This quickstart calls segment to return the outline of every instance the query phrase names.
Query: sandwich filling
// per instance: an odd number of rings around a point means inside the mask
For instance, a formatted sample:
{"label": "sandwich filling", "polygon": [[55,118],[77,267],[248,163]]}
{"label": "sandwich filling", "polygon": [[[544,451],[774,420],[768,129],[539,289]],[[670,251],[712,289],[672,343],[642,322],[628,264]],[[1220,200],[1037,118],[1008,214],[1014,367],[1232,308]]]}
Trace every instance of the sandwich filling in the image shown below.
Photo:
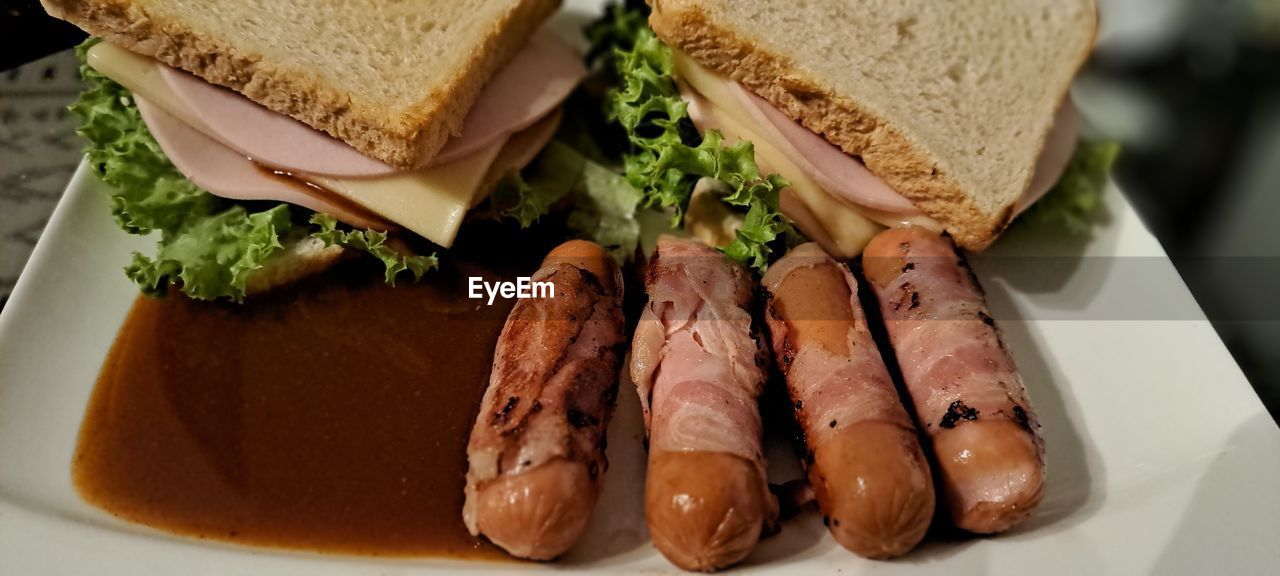
{"label": "sandwich filling", "polygon": [[[794,221],[798,229],[836,257],[855,258],[875,234],[887,227],[915,225],[941,232],[943,227],[869,171],[857,158],[849,155],[732,80],[726,79],[673,49],[672,62],[677,86],[692,121],[701,131],[718,130],[728,140],[752,141],[760,172],[780,174],[791,185],[781,191],[780,210]],[[1032,183],[1014,209],[1020,214],[1057,183],[1072,156],[1077,140],[1075,111],[1068,98],[1059,109],[1053,130],[1040,157]]]}
{"label": "sandwich filling", "polygon": [[[648,24],[648,11],[641,7],[614,6],[588,31],[594,43],[591,53],[601,55],[615,83],[605,96],[606,117],[623,128],[629,145],[622,160],[626,178],[642,195],[647,206],[667,209],[673,224],[714,245],[731,258],[763,272],[776,257],[807,237],[840,259],[858,256],[871,237],[886,227],[913,225],[939,231],[945,228],[852,156],[730,79],[719,77],[661,41]],[[1020,219],[1084,235],[1091,227],[1118,148],[1114,143],[1077,140],[1075,113],[1068,98],[1063,98],[1027,189],[1009,211],[1029,213]]]}
{"label": "sandwich filling", "polygon": [[191,181],[214,195],[233,200],[286,202],[325,214],[354,227],[382,230],[402,227],[446,248],[452,245],[465,214],[483,198],[505,172],[522,168],[549,141],[558,120],[557,107],[587,72],[574,51],[545,32],[489,83],[464,125],[462,134],[450,141],[427,167],[404,171],[364,156],[343,142],[257,104],[239,94],[105,42],[88,50],[88,66],[132,91],[144,123],[170,161]]}
{"label": "sandwich filling", "polygon": [[587,73],[578,53],[554,35],[543,31],[488,81],[458,132],[424,168],[399,169],[363,155],[345,143],[231,91],[94,37],[76,48],[86,89],[70,108],[81,120],[77,132],[88,140],[87,167],[110,188],[111,209],[119,226],[132,235],[155,235],[155,252],[134,254],[125,274],[148,294],[165,294],[173,285],[191,298],[240,300],[324,269],[353,252],[365,252],[384,263],[389,285],[406,271],[416,279],[439,264],[426,241],[446,249],[453,244],[464,218],[510,219],[526,229],[553,210],[566,208],[565,231],[597,241],[621,261],[633,255],[639,238],[635,217],[641,197],[621,176],[602,166],[593,148],[580,136],[586,125],[579,117],[561,127],[561,105]]}

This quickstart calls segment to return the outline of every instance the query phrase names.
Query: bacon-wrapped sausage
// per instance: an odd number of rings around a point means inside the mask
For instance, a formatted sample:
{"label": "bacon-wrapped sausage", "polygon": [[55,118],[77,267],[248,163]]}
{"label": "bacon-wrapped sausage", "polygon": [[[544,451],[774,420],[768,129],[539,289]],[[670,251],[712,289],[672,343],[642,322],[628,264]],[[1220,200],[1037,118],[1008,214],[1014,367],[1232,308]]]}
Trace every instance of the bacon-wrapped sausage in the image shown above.
{"label": "bacon-wrapped sausage", "polygon": [[935,499],[929,467],[919,443],[917,431],[901,401],[869,330],[857,296],[857,282],[848,268],[833,259],[812,242],[795,248],[772,266],[761,281],[769,296],[765,312],[775,360],[786,378],[788,391],[805,438],[807,474],[827,526],[837,541],[847,549],[869,558],[888,558],[906,553],[922,540],[933,516]]}
{"label": "bacon-wrapped sausage", "polygon": [[601,477],[607,465],[604,450],[605,432],[616,394],[624,336],[621,274],[614,262],[598,245],[584,241],[569,241],[551,252],[531,280],[553,283],[554,297],[518,300],[508,317],[497,344],[490,381],[468,443],[468,469],[463,517],[471,534],[483,534],[516,557],[550,560],[568,550],[580,536],[599,497]]}
{"label": "bacon-wrapped sausage", "polygon": [[1044,475],[1044,451],[1037,420],[1017,370],[988,311],[981,288],[950,240],[920,228],[889,229],[873,239],[864,252],[863,269],[878,297],[880,307],[908,392],[937,459],[945,501],[956,526],[977,533],[998,533],[1028,517],[1041,500]]}
{"label": "bacon-wrapped sausage", "polygon": [[752,281],[747,271],[704,244],[665,236],[660,238],[645,279],[649,300],[642,313],[632,345],[631,373],[639,392],[649,439],[649,464],[646,486],[646,514],[652,541],[665,557],[683,569],[711,571],[734,564],[749,554],[763,533],[771,530],[777,516],[777,502],[768,490],[762,447],[762,426],[758,403],[766,376],[762,366],[767,359],[752,329],[752,318],[747,309],[752,300]]}

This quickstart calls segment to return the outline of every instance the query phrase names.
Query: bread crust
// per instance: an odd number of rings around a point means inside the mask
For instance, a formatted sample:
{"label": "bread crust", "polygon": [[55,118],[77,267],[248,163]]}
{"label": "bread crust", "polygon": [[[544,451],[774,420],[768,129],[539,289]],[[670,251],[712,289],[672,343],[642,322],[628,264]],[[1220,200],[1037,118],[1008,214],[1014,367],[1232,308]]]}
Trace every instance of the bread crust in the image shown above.
{"label": "bread crust", "polygon": [[426,166],[451,136],[460,134],[464,119],[490,77],[525,45],[534,31],[557,9],[561,0],[521,0],[504,13],[468,52],[469,59],[459,75],[428,94],[405,114],[327,85],[309,70],[295,69],[266,60],[262,55],[242,51],[206,31],[196,30],[178,19],[158,20],[129,0],[41,0],[47,12],[108,41],[187,71],[210,82],[233,89],[267,108],[294,118],[343,141],[368,156],[402,169]]}
{"label": "bread crust", "polygon": [[[995,213],[985,213],[955,179],[923,148],[888,122],[854,100],[836,94],[789,62],[785,56],[771,53],[752,40],[751,31],[740,31],[716,22],[696,0],[649,0],[652,8],[648,24],[662,40],[707,67],[741,84],[792,118],[852,155],[860,157],[869,170],[931,217],[940,222],[958,244],[968,250],[980,251],[989,246],[1014,218],[1014,201]],[[1074,70],[1083,65],[1089,53],[1087,48],[1077,56]],[[1069,82],[1053,89],[1065,95],[1070,86]],[[1043,148],[1050,132],[1046,128],[1038,147]],[[1028,186],[1033,175],[1029,173],[1022,187]],[[1091,36],[1096,36],[1096,20]]]}

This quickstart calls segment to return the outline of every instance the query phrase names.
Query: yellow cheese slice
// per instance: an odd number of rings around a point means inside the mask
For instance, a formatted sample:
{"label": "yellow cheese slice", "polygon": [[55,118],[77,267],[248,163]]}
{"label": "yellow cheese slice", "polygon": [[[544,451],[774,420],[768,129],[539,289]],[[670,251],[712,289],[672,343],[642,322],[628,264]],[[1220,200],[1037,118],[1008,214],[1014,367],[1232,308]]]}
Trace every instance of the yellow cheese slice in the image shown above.
{"label": "yellow cheese slice", "polygon": [[484,149],[443,166],[373,178],[338,178],[308,174],[305,179],[332,191],[446,248],[451,246],[464,217],[472,205],[472,199],[477,196],[488,168],[507,139],[503,138]]}
{"label": "yellow cheese slice", "polygon": [[803,230],[809,236],[827,236],[831,245],[823,247],[839,258],[851,258],[859,254],[872,237],[885,228],[863,215],[857,208],[838,200],[828,193],[774,145],[771,139],[763,137],[754,119],[733,94],[728,93],[728,86],[685,56],[677,54],[674,62],[678,77],[687,83],[710,103],[711,113],[728,141],[745,140],[752,142],[759,163],[767,165],[789,181],[797,199],[808,209],[825,234]]}
{"label": "yellow cheese slice", "polygon": [[[770,167],[789,181],[791,186],[783,191],[784,196],[789,195],[807,211],[803,218],[793,215],[802,232],[819,243],[835,257],[851,258],[859,254],[872,237],[887,226],[904,225],[920,225],[941,231],[935,222],[925,216],[904,216],[853,205],[828,193],[776,146],[772,138],[763,136],[767,131],[761,127],[753,114],[745,108],[726,80],[698,64],[682,53],[675,52],[673,62],[677,77],[705,99],[719,128],[728,140],[740,139],[752,141],[758,161]],[[813,229],[815,224],[823,229]]]}
{"label": "yellow cheese slice", "polygon": [[[480,194],[485,175],[505,143],[504,138],[478,152],[445,165],[384,176],[365,178],[348,178],[295,173],[298,178],[323,187],[350,200],[374,213],[443,247],[451,247],[463,218]],[[160,62],[102,41],[92,48],[86,57],[92,68],[208,136],[228,145],[173,93],[160,75]]]}

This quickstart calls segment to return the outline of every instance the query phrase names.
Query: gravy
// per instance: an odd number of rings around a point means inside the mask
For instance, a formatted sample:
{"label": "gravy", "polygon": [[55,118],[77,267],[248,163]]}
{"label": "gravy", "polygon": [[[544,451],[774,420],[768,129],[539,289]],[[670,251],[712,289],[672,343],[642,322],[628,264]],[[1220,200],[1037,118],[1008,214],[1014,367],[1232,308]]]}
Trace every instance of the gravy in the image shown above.
{"label": "gravy", "polygon": [[514,264],[463,264],[429,274],[420,284],[402,280],[393,288],[383,284],[381,270],[355,263],[285,292],[252,298],[244,305],[192,301],[174,289],[167,298],[138,297],[103,367],[83,423],[73,465],[73,481],[83,498],[123,519],[190,536],[266,546],[373,555],[439,555],[499,558],[499,549],[468,534],[461,519],[467,440],[476,410],[487,384],[492,352],[511,302],[498,300],[492,307],[466,297],[466,276],[476,274],[495,281],[533,272],[537,258]]}

